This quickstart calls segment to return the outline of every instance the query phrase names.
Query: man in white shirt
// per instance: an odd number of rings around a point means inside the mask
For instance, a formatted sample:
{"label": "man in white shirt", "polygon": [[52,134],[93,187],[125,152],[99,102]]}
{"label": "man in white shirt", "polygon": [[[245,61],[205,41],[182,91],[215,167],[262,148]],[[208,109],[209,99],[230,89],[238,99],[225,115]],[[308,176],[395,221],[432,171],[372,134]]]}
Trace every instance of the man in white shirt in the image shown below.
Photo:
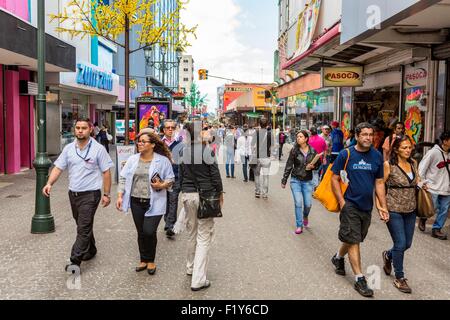
{"label": "man in white shirt", "polygon": [[[46,197],[50,197],[52,187],[56,182],[64,170],[68,169],[69,177],[69,197],[73,216],[77,225],[77,237],[72,249],[70,260],[70,264],[66,265],[66,271],[71,267],[70,271],[80,267],[82,261],[86,261],[92,259],[97,253],[93,231],[94,216],[100,202],[101,201],[103,207],[107,207],[110,203],[111,177],[110,169],[114,166],[113,162],[103,146],[90,136],[93,129],[88,119],[78,119],[75,124],[75,141],[67,145],[61,154],[55,162],[47,183],[42,192]],[[103,185],[103,196],[101,192],[102,185]]]}

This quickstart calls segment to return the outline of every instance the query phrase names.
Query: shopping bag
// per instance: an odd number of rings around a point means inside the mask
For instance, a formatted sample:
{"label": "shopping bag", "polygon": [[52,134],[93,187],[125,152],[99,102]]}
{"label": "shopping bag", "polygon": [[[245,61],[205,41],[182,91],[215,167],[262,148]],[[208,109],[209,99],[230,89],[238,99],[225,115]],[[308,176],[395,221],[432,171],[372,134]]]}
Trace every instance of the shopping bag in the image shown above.
{"label": "shopping bag", "polygon": [[[321,203],[328,211],[333,212],[340,212],[340,207],[338,201],[332,189],[332,178],[334,174],[332,171],[333,164],[330,164],[321,182],[315,192],[314,191],[313,197]],[[340,185],[341,189],[343,196],[348,188],[348,184],[344,183],[341,178]],[[346,170],[350,156],[350,152],[348,148],[347,150],[348,156],[344,168],[344,172]]]}
{"label": "shopping bag", "polygon": [[427,191],[421,188],[419,188],[417,192],[417,215],[418,217],[427,219],[433,217],[435,213],[435,210],[431,194]]}

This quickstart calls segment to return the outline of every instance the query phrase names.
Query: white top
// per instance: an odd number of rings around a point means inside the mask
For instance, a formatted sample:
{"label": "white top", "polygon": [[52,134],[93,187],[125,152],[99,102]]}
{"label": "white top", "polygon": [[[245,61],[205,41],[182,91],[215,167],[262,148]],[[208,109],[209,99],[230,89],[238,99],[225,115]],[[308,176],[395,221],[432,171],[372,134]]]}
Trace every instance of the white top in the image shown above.
{"label": "white top", "polygon": [[91,137],[89,142],[82,151],[78,146],[77,140],[67,145],[63,150],[61,154],[55,162],[54,165],[61,170],[65,170],[68,169],[69,177],[69,190],[76,192],[80,192],[101,190],[103,182],[102,174],[115,166],[105,148],[94,139]]}

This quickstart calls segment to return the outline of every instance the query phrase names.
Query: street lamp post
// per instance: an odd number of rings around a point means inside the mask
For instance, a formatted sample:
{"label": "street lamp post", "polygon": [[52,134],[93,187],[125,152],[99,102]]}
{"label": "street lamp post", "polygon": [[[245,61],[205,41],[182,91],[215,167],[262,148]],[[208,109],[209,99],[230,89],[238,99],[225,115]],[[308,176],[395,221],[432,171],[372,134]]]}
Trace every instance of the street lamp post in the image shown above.
{"label": "street lamp post", "polygon": [[[166,93],[166,88],[174,89],[178,87],[167,87],[165,84],[165,79],[166,72],[174,68],[179,68],[180,63],[181,59],[182,50],[177,48],[176,51],[177,57],[177,61],[166,61],[167,48],[168,46],[167,44],[163,44],[160,46],[161,52],[161,61],[156,61],[152,60],[152,47],[148,46],[144,49],[144,53],[147,65],[157,70],[161,71],[162,75],[161,79],[163,94],[165,97]],[[147,92],[150,86],[149,86],[147,82]],[[148,82],[148,77],[147,80]]]}
{"label": "street lamp post", "polygon": [[50,210],[50,200],[42,194],[42,190],[46,183],[48,178],[48,174],[51,163],[47,153],[46,138],[46,101],[45,78],[45,0],[38,0],[38,20],[37,43],[38,65],[38,94],[37,98],[38,110],[38,123],[37,127],[38,133],[38,141],[36,158],[33,163],[36,170],[35,210],[35,213],[32,219],[31,233],[39,234],[50,233],[55,231],[54,219]]}

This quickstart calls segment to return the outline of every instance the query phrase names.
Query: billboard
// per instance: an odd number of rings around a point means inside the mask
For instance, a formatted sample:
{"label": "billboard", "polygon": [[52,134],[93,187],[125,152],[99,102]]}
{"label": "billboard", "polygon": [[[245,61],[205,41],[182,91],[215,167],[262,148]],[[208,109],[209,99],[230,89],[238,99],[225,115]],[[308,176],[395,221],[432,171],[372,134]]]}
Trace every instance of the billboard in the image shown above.
{"label": "billboard", "polygon": [[440,0],[429,0],[425,1],[415,0],[344,0],[342,3],[342,25],[341,44],[353,44],[362,41],[383,29],[393,25],[410,16],[425,9],[434,4],[440,2]]}
{"label": "billboard", "polygon": [[143,129],[148,127],[150,120],[153,120],[155,129],[160,126],[160,114],[163,112],[165,119],[169,118],[169,103],[154,102],[156,103],[140,103],[138,106],[138,113],[139,131]]}

